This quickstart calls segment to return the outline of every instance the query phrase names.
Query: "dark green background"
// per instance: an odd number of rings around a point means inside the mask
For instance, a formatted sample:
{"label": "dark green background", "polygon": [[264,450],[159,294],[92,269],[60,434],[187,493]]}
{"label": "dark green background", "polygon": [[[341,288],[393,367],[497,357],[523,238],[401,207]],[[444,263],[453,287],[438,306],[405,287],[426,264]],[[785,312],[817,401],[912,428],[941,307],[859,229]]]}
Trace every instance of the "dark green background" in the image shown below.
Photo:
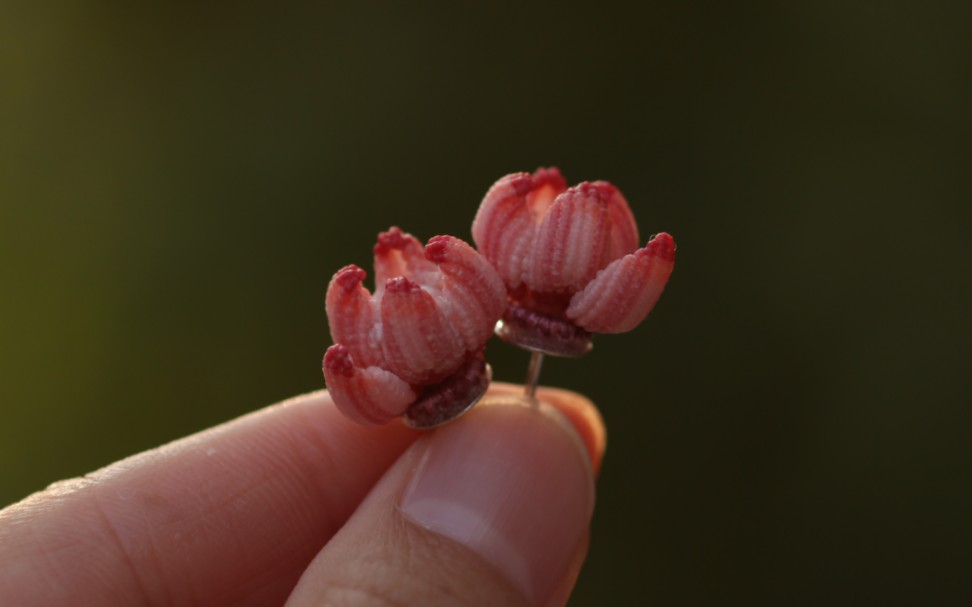
{"label": "dark green background", "polygon": [[[368,265],[375,233],[396,223],[421,238],[448,232],[468,239],[471,217],[490,183],[507,172],[558,164],[570,181],[609,179],[626,192],[645,236],[665,229],[678,239],[678,262],[668,290],[647,322],[629,335],[600,337],[590,357],[546,364],[543,381],[583,391],[601,405],[610,433],[591,550],[572,605],[679,605],[966,604],[972,597],[972,461],[968,446],[972,431],[972,259],[970,10],[940,2],[666,2],[530,5],[518,3],[327,3],[306,7],[77,2],[2,8],[0,32],[0,503],[296,393],[322,388],[319,359],[328,343],[322,297],[330,274],[348,262]],[[496,342],[487,351],[498,379],[521,380],[526,355]]]}

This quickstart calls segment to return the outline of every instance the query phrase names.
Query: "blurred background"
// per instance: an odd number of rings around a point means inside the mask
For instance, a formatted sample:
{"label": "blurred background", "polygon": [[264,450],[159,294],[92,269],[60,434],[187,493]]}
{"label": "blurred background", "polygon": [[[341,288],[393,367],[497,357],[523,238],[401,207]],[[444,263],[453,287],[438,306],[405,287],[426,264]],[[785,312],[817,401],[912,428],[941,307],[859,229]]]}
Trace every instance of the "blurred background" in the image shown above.
{"label": "blurred background", "polygon": [[[557,164],[569,180],[610,179],[628,196],[643,235],[669,230],[679,243],[678,263],[666,293],[646,323],[630,334],[600,337],[585,360],[548,360],[543,381],[585,392],[601,406],[610,431],[591,549],[571,605],[969,604],[972,566],[972,378],[972,199],[969,186],[972,86],[967,2],[602,2],[591,3],[325,3],[248,7],[182,2],[153,6],[120,2],[5,5],[0,23],[0,503],[295,394],[321,388],[320,358],[328,343],[322,294],[332,273],[347,262],[368,267],[376,232],[398,224],[422,239],[444,232],[467,238],[476,206],[491,183],[505,173]],[[521,381],[528,356],[495,341],[487,350],[498,380]]]}

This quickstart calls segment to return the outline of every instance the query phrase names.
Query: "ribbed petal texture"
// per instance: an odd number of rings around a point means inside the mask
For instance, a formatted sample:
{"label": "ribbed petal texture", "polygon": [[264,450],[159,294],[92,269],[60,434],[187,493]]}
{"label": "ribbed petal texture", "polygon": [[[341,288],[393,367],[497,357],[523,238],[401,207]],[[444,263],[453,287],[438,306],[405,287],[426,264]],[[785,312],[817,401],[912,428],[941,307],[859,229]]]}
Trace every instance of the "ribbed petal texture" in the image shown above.
{"label": "ribbed petal texture", "polygon": [[648,315],[662,293],[674,266],[675,243],[668,233],[660,233],[648,243],[646,247],[613,262],[603,270],[580,292],[573,297],[567,312],[568,317],[587,331],[601,333],[621,333],[633,329]]}
{"label": "ribbed petal texture", "polygon": [[387,281],[381,304],[381,315],[383,327],[382,346],[388,369],[409,383],[424,384],[436,382],[454,370],[462,361],[466,350],[456,331],[451,325],[433,297],[418,284],[405,277],[396,277]]}
{"label": "ribbed petal texture", "polygon": [[382,291],[389,279],[402,276],[424,283],[434,280],[435,266],[426,259],[421,243],[411,234],[404,233],[397,227],[393,227],[388,230],[379,234],[378,241],[374,247],[374,258],[376,291]]}
{"label": "ribbed petal texture", "polygon": [[532,291],[544,293],[573,293],[581,289],[598,271],[606,255],[610,225],[610,218],[606,202],[598,188],[586,183],[571,188],[559,195],[544,215],[534,240],[525,274],[524,281]]}
{"label": "ribbed petal texture", "polygon": [[495,322],[501,315],[506,301],[504,284],[487,260],[466,243],[452,236],[436,236],[430,240],[426,248],[426,254],[429,260],[437,264],[443,276],[441,294],[436,299],[450,323],[460,336],[467,351],[475,351],[490,338]]}
{"label": "ribbed petal texture", "polygon": [[625,198],[615,186],[605,181],[596,181],[591,184],[600,191],[602,197],[606,202],[610,219],[610,233],[607,257],[601,262],[605,265],[612,261],[637,250],[639,244],[638,229],[632,212]]}
{"label": "ribbed petal texture", "polygon": [[[374,248],[376,283],[374,295],[362,285],[367,273],[353,264],[342,269],[330,281],[325,302],[334,345],[326,353],[322,368],[334,401],[345,414],[364,423],[382,423],[404,412],[419,399],[421,408],[406,419],[419,426],[462,411],[475,390],[489,380],[468,376],[487,372],[481,352],[506,304],[506,286],[488,261],[467,243],[450,236],[436,236],[424,249],[416,238],[394,227],[380,234]],[[466,403],[448,403],[461,397]],[[461,381],[451,375],[462,374]]]}
{"label": "ribbed petal texture", "polygon": [[487,193],[475,217],[472,228],[473,239],[480,253],[488,259],[508,287],[515,288],[521,284],[537,228],[545,213],[557,195],[564,191],[566,184],[557,169],[539,169],[536,174],[516,173],[504,177],[494,184]]}
{"label": "ribbed petal texture", "polygon": [[380,349],[374,341],[373,329],[377,327],[378,311],[371,295],[362,283],[366,276],[366,272],[355,265],[349,265],[337,272],[329,284],[326,297],[326,309],[332,336],[335,342],[344,344],[360,365],[367,366],[379,364],[381,360]]}
{"label": "ribbed petal texture", "polygon": [[[510,307],[504,314],[505,327],[499,333],[503,338],[528,349],[567,356],[583,355],[589,348],[589,333],[618,333],[633,329],[650,311],[663,290],[674,264],[674,243],[668,234],[661,234],[640,250],[638,228],[625,196],[608,181],[585,182],[568,189],[557,168],[538,169],[534,174],[516,173],[502,178],[489,189],[472,225],[473,239],[482,255],[492,263],[505,284]],[[575,332],[563,323],[578,327]]]}
{"label": "ribbed petal texture", "polygon": [[356,367],[354,358],[347,347],[341,344],[335,344],[328,349],[323,359],[323,371],[327,385],[333,401],[340,411],[353,420],[365,424],[383,424],[404,413],[410,404],[416,400],[418,393],[411,385],[390,372],[375,366],[360,368]]}

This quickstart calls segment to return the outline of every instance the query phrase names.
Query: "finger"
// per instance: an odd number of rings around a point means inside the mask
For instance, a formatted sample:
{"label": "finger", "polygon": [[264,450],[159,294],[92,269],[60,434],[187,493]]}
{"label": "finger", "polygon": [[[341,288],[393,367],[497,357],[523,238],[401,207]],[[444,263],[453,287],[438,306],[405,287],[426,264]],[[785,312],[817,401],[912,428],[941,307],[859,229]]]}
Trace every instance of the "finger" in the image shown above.
{"label": "finger", "polygon": [[61,482],[0,512],[0,605],[64,604],[97,606],[148,604],[264,605],[282,603],[311,559],[350,515],[380,476],[414,440],[418,434],[397,423],[379,427],[360,427],[339,414],[325,391],[275,406],[125,460],[82,478]]}
{"label": "finger", "polygon": [[569,598],[573,590],[583,564],[586,559],[589,546],[590,535],[589,530],[584,536],[579,547],[575,552],[571,560],[567,570],[567,574],[563,576],[554,591],[550,600],[546,603],[546,607],[561,607],[567,604]]}
{"label": "finger", "polygon": [[[580,437],[587,449],[595,474],[599,473],[606,446],[606,432],[603,420],[597,407],[586,397],[573,391],[549,387],[539,387],[536,394],[537,398],[551,405],[566,417]],[[524,394],[524,385],[499,382],[493,382],[490,387],[489,394],[517,396]]]}
{"label": "finger", "polygon": [[[563,604],[584,554],[594,499],[593,473],[586,447],[578,435],[603,435],[603,429],[585,428],[578,432],[558,410],[546,403],[536,406],[521,396],[506,395],[500,386],[494,395],[460,419],[422,437],[391,467],[340,532],[335,535],[304,573],[288,603],[289,607],[319,605],[380,606],[391,605],[454,605],[459,606]],[[574,419],[597,420],[596,414]]]}

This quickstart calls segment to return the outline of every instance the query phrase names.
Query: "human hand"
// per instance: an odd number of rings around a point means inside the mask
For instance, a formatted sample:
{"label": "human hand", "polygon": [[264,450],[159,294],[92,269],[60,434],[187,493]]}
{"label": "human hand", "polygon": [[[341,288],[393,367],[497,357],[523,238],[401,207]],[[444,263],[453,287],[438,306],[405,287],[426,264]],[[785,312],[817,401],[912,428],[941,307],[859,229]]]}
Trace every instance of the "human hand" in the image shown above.
{"label": "human hand", "polygon": [[299,397],[111,465],[81,478],[63,481],[0,511],[0,605],[289,605],[461,605],[563,605],[586,554],[588,527],[594,500],[594,478],[604,452],[605,436],[599,414],[585,397],[561,390],[540,389],[541,407],[529,407],[514,385],[492,384],[489,400],[447,426],[423,434],[396,422],[380,427],[361,427],[338,413],[326,391]]}

